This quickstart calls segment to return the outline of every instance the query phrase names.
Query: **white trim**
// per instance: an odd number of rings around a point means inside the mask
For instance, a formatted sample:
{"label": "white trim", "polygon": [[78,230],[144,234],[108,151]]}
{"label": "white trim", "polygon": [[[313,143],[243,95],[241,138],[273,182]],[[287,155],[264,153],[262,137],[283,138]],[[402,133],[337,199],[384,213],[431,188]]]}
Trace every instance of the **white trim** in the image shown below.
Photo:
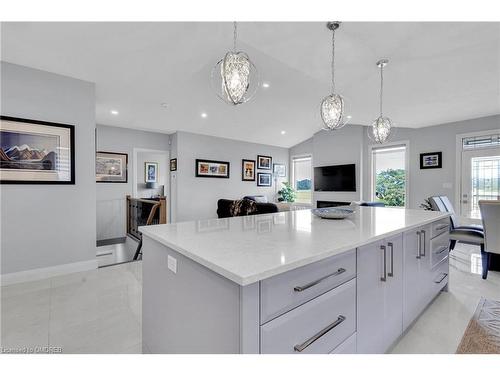
{"label": "white trim", "polygon": [[368,164],[370,169],[369,176],[369,201],[373,200],[374,192],[374,169],[373,150],[376,149],[390,148],[400,146],[405,146],[405,208],[409,208],[410,204],[409,200],[410,196],[410,140],[402,140],[400,141],[390,142],[382,144],[369,144],[368,147],[369,154],[368,157]]}
{"label": "white trim", "polygon": [[97,259],[93,259],[91,260],[83,261],[49,267],[33,269],[24,271],[4,274],[1,274],[0,285],[3,286],[38,280],[63,275],[79,272],[97,269],[98,265]]}
{"label": "white trim", "polygon": [[487,135],[495,133],[495,129],[479,131],[474,132],[462,133],[456,135],[456,154],[455,161],[456,159],[455,184],[455,200],[454,204],[459,216],[466,217],[462,211],[461,199],[462,193],[462,156],[463,146],[462,142],[463,138]]}

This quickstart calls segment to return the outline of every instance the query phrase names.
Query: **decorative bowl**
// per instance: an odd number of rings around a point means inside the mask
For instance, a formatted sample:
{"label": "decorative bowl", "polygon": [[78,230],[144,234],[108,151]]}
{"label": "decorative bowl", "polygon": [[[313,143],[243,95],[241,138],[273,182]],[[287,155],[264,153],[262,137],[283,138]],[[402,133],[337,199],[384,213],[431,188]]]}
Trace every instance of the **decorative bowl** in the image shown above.
{"label": "decorative bowl", "polygon": [[329,207],[325,208],[321,208],[313,209],[311,212],[315,215],[322,218],[329,219],[343,219],[353,214],[354,210],[350,208],[344,207],[343,208],[337,207]]}

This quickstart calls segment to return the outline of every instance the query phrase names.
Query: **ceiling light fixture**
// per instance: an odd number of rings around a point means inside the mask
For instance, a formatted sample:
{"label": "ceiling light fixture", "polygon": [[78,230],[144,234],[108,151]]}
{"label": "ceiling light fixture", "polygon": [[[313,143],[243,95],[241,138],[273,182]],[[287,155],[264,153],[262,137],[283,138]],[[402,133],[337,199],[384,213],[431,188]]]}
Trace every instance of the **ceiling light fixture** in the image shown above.
{"label": "ceiling light fixture", "polygon": [[265,81],[262,85],[263,88],[269,88],[270,86],[270,84],[266,82]]}
{"label": "ceiling light fixture", "polygon": [[372,123],[371,132],[370,138],[374,141],[378,143],[385,143],[388,139],[391,134],[391,130],[393,126],[391,119],[383,116],[383,73],[384,67],[389,63],[388,59],[382,59],[377,62],[377,65],[380,70],[380,92],[379,96],[380,104],[380,114],[378,118]]}
{"label": "ceiling light fixture", "polygon": [[259,78],[257,69],[245,52],[237,51],[236,47],[237,33],[237,23],[233,21],[233,50],[226,53],[223,59],[217,62],[212,70],[211,79],[212,87],[219,98],[229,104],[236,105],[244,103],[251,99],[255,94],[259,85]]}
{"label": "ceiling light fixture", "polygon": [[116,110],[112,110],[109,112],[113,115],[117,115],[120,113]]}
{"label": "ceiling light fixture", "polygon": [[340,22],[327,22],[327,28],[332,31],[332,60],[331,64],[332,82],[332,94],[324,98],[321,103],[321,109],[320,111],[325,130],[336,130],[341,128],[347,123],[347,119],[344,114],[345,110],[344,98],[340,95],[335,93],[334,69],[335,55],[335,30],[340,27]]}
{"label": "ceiling light fixture", "polygon": [[282,130],[281,133],[281,135],[285,135],[286,133],[286,131]]}
{"label": "ceiling light fixture", "polygon": [[202,114],[201,112],[201,117],[203,118],[207,118],[207,113],[203,112]]}

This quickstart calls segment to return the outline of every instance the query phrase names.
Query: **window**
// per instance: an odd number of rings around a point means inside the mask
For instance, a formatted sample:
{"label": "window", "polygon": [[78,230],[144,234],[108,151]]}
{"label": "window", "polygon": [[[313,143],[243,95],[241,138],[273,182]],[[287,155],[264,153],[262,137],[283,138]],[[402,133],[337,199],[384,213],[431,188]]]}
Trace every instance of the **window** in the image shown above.
{"label": "window", "polygon": [[372,193],[371,200],[383,202],[388,206],[399,207],[405,207],[407,200],[407,174],[406,159],[407,147],[406,144],[374,148],[371,153],[372,159]]}
{"label": "window", "polygon": [[293,187],[296,191],[296,202],[298,203],[311,204],[312,200],[312,160],[311,156],[292,157],[292,181]]}

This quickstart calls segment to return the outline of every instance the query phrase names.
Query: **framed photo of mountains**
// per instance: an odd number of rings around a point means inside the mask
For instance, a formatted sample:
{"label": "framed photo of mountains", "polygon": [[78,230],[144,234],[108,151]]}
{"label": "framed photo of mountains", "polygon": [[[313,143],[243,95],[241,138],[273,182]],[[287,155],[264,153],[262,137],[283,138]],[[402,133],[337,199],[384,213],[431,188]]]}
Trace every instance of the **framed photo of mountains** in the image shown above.
{"label": "framed photo of mountains", "polygon": [[0,183],[5,184],[75,184],[75,149],[74,126],[43,121],[33,120],[4,116],[0,116]]}

